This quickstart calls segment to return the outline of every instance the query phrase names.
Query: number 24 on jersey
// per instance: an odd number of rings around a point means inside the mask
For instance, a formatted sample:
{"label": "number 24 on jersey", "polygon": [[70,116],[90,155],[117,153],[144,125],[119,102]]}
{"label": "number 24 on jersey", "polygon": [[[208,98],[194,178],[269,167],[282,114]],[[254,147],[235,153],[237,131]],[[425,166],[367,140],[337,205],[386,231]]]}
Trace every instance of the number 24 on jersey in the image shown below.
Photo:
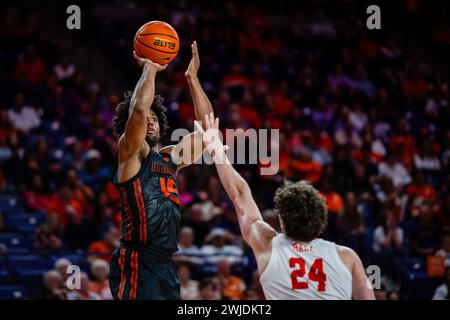
{"label": "number 24 on jersey", "polygon": [[[296,268],[298,265],[298,268],[291,272],[292,289],[307,289],[309,286],[308,282],[300,281],[299,282],[299,278],[303,278],[306,273],[306,264],[304,259],[300,258],[290,258],[289,261],[289,268]],[[318,286],[317,290],[320,292],[324,292],[326,289],[325,283],[326,281],[326,275],[323,270],[323,261],[321,258],[317,258],[311,266],[310,270],[307,275],[309,280],[318,282]]]}

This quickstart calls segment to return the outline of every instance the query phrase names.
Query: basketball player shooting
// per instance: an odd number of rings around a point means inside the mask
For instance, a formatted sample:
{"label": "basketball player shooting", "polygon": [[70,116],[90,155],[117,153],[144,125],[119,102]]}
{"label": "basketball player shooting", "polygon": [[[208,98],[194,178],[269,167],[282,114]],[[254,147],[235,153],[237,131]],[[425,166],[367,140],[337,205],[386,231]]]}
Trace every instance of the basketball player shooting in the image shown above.
{"label": "basketball player shooting", "polygon": [[195,126],[203,136],[203,143],[213,159],[221,182],[236,210],[242,235],[254,252],[260,277],[260,281],[267,299],[286,300],[340,300],[374,300],[374,293],[368,281],[360,259],[353,250],[319,238],[326,225],[327,213],[325,202],[316,189],[304,181],[289,183],[277,190],[274,200],[281,227],[282,233],[277,233],[270,225],[263,221],[261,214],[253,198],[248,184],[233,167],[226,156],[226,148],[219,139],[219,120],[211,114],[205,117],[206,132],[196,121]]}
{"label": "basketball player shooting", "polygon": [[[178,273],[171,259],[172,254],[178,250],[176,240],[180,222],[180,210],[176,182],[176,175],[178,170],[193,163],[202,156],[204,150],[194,147],[196,138],[201,146],[201,134],[194,132],[186,136],[176,145],[157,150],[157,142],[168,130],[166,113],[167,109],[163,106],[163,98],[155,93],[155,80],[158,73],[166,69],[167,65],[163,66],[138,56],[134,53],[135,60],[142,69],[142,74],[132,94],[127,92],[124,100],[117,106],[114,120],[114,130],[118,143],[118,168],[113,181],[120,192],[122,221],[121,246],[113,253],[111,261],[110,286],[114,299],[179,299],[180,291]],[[192,57],[185,75],[189,85],[197,120],[212,112],[211,104],[203,90],[197,77],[200,61],[196,41],[191,45]],[[172,154],[179,154],[178,150],[191,150],[191,157],[183,157],[183,162],[174,161]]]}

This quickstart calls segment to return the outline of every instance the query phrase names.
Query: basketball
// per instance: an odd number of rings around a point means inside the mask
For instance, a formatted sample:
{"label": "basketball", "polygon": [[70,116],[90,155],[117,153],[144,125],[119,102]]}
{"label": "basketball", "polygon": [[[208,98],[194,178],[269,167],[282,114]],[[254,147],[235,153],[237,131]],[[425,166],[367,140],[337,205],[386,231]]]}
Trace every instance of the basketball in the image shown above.
{"label": "basketball", "polygon": [[179,49],[179,38],[177,33],[173,27],[167,23],[160,21],[151,21],[140,27],[135,36],[134,41],[134,49],[139,57],[148,59],[161,65],[165,65],[169,63],[177,56]]}

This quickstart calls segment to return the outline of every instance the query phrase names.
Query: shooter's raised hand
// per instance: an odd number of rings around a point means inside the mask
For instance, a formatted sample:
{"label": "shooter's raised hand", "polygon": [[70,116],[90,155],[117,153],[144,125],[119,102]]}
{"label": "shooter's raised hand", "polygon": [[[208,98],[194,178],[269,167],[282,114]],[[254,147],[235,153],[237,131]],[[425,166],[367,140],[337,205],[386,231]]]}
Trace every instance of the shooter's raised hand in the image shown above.
{"label": "shooter's raised hand", "polygon": [[196,41],[194,41],[191,45],[192,57],[188,67],[185,73],[185,76],[188,80],[197,77],[197,75],[200,65],[200,60],[198,51],[198,47]]}

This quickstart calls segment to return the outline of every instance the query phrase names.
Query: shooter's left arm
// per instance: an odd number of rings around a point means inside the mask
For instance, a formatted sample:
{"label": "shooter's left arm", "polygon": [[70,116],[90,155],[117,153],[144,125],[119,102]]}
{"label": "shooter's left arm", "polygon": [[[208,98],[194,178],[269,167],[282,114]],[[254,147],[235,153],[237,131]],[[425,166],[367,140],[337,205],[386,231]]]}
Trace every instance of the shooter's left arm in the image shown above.
{"label": "shooter's left arm", "polygon": [[[195,112],[196,120],[202,123],[206,115],[213,113],[213,109],[210,101],[203,89],[198,78],[198,71],[200,64],[200,60],[196,40],[191,45],[192,54],[192,58],[185,74],[190,90],[193,101]],[[203,123],[201,127],[205,128]]]}
{"label": "shooter's left arm", "polygon": [[[200,65],[200,60],[196,40],[191,45],[192,57],[189,65],[185,73],[185,76],[187,80],[192,98],[195,112],[196,118],[201,124],[207,115],[213,114],[213,109],[210,101],[203,89],[198,78],[198,72]],[[204,151],[202,140],[202,137],[195,132],[193,132],[186,136],[172,149],[175,159],[184,159],[177,162],[178,170],[191,164],[198,160],[202,155]],[[184,150],[190,150],[190,155],[186,157],[183,153]],[[203,123],[202,126],[205,128]]]}

